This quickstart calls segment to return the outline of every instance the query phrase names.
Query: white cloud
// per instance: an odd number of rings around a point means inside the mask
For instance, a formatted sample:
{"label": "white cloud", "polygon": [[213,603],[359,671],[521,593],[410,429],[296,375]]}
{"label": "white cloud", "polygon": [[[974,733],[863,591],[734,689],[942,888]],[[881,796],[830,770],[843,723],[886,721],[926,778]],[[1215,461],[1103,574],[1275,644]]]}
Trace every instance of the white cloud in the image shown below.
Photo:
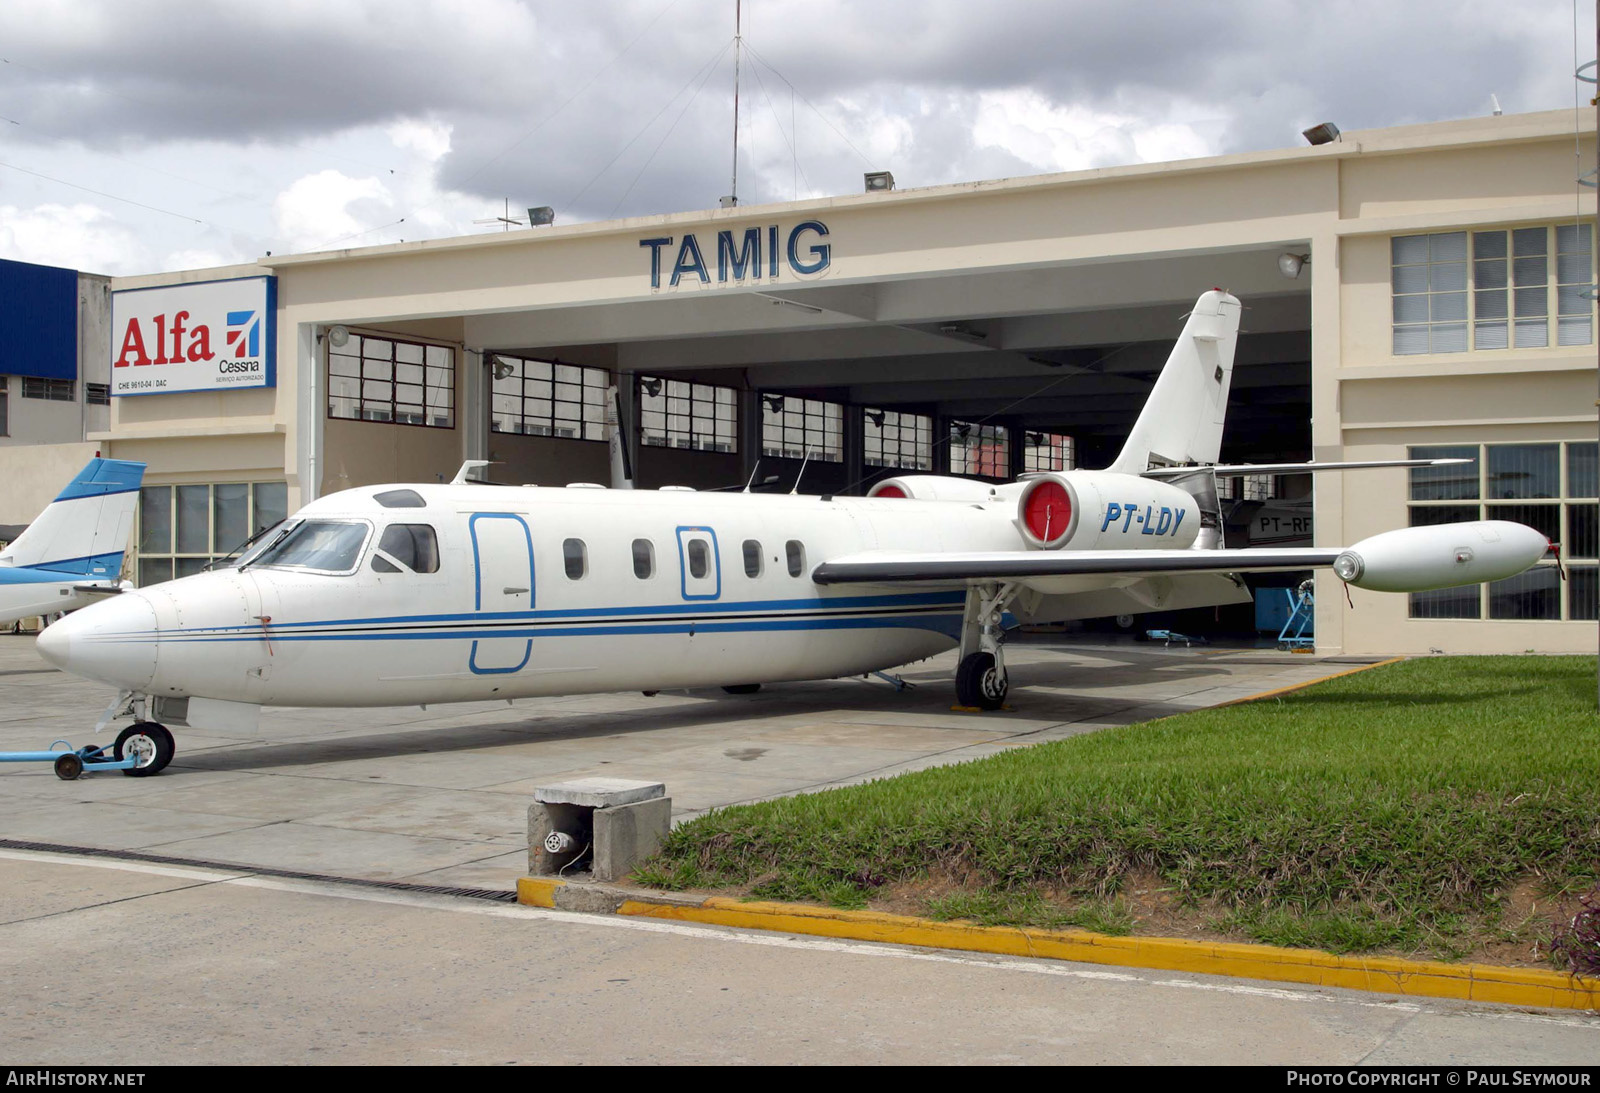
{"label": "white cloud", "polygon": [[978,145],[1000,147],[1043,170],[1074,170],[1136,162],[1158,162],[1220,153],[1220,137],[1227,124],[1219,119],[1204,129],[1192,122],[1141,117],[1131,113],[1098,110],[1076,104],[1056,104],[1028,87],[981,92],[972,133]]}
{"label": "white cloud", "polygon": [[[298,179],[276,197],[273,204],[274,219],[278,234],[287,249],[293,251],[320,249],[370,229],[394,212],[392,196],[387,187],[376,178],[353,178],[333,169],[327,169]],[[357,212],[350,207],[359,203],[361,207]]]}
{"label": "white cloud", "polygon": [[94,272],[124,274],[147,271],[149,260],[146,251],[133,234],[116,223],[110,212],[88,203],[74,205],[44,204],[25,209],[14,206],[0,206],[0,254],[18,260]]}

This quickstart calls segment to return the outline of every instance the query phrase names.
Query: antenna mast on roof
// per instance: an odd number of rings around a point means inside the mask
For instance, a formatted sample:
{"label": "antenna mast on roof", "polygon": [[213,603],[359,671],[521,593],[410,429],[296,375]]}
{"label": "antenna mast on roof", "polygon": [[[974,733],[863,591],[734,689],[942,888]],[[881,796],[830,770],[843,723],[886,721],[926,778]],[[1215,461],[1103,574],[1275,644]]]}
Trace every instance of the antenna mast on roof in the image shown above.
{"label": "antenna mast on roof", "polygon": [[731,208],[738,205],[737,191],[737,149],[739,106],[739,89],[742,53],[742,0],[735,0],[736,13],[735,60],[735,83],[733,121],[734,125],[733,140],[732,184],[728,204]]}

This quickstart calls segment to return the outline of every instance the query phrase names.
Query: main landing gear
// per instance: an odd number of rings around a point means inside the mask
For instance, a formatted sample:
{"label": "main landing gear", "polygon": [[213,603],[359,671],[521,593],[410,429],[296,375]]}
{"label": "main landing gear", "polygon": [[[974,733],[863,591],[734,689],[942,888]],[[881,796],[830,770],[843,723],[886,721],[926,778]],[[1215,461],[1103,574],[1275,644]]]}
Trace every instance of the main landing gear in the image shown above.
{"label": "main landing gear", "polygon": [[964,609],[959,661],[956,677],[957,702],[960,706],[989,710],[1002,709],[1009,685],[1004,661],[1002,621],[1006,609],[1021,589],[1019,585],[996,583],[969,587]]}

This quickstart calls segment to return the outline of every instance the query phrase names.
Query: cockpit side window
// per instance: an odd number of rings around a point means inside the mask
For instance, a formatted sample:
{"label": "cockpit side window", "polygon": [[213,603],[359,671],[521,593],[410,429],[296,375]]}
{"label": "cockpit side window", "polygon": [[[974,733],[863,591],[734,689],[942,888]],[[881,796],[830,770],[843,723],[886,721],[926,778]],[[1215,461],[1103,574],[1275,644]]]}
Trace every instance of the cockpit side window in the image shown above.
{"label": "cockpit side window", "polygon": [[296,525],[249,562],[255,566],[292,567],[329,572],[345,573],[353,570],[367,537],[369,527],[365,522],[307,519]]}
{"label": "cockpit side window", "polygon": [[378,572],[400,572],[402,567],[417,573],[433,573],[439,570],[439,553],[436,534],[432,526],[424,524],[391,524],[384,531],[372,559],[372,568]]}
{"label": "cockpit side window", "polygon": [[398,489],[378,493],[374,495],[374,499],[382,506],[392,508],[419,508],[426,507],[426,503],[422,497],[413,490],[407,489]]}

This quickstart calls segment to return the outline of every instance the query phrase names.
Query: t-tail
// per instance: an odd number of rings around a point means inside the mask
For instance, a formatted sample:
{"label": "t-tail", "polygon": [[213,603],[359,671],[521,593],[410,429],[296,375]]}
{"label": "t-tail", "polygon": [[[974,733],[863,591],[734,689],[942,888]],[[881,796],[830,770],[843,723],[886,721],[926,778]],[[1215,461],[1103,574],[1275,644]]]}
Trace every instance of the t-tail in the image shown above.
{"label": "t-tail", "polygon": [[93,458],[16,540],[0,553],[0,566],[36,568],[98,580],[116,579],[121,571],[145,466],[142,462]]}
{"label": "t-tail", "polygon": [[1214,463],[1218,460],[1242,308],[1238,299],[1218,288],[1200,295],[1142,411],[1118,457],[1107,470],[1138,475],[1154,467]]}

